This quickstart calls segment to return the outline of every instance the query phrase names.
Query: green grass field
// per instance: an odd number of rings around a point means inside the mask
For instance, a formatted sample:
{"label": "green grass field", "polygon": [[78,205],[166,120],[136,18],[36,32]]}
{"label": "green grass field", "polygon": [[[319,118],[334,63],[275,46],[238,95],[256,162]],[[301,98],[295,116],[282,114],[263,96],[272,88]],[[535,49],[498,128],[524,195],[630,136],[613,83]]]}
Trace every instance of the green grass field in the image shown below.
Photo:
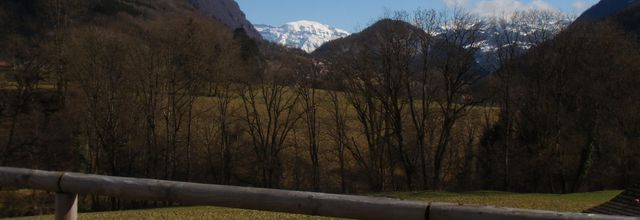
{"label": "green grass field", "polygon": [[[485,191],[479,191],[477,192],[456,193],[442,192],[404,192],[375,194],[372,196],[379,196],[421,201],[459,203],[464,204],[487,205],[506,207],[562,211],[579,212],[594,206],[605,202],[611,199],[622,191],[603,191],[587,193],[580,193],[559,195],[553,194],[525,194]],[[288,214],[246,210],[211,207],[180,207],[178,208],[168,208],[144,210],[124,211],[96,213],[84,213],[80,214],[80,219],[329,219],[310,216]],[[52,219],[52,216],[37,216],[33,217],[16,218],[16,219],[27,220]]]}

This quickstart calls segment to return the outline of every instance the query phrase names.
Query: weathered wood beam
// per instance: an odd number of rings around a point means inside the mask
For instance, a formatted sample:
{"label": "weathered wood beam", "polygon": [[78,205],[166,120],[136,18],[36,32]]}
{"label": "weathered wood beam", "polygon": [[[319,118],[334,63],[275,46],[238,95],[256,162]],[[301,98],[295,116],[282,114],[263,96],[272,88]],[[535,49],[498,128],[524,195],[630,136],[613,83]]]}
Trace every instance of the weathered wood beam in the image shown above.
{"label": "weathered wood beam", "polygon": [[35,189],[48,191],[53,192],[60,192],[59,185],[59,181],[63,174],[62,172],[53,172],[47,171],[35,170],[16,168],[4,167],[0,167],[0,186],[23,188]]}
{"label": "weathered wood beam", "polygon": [[[203,205],[270,211],[359,219],[424,219],[428,205],[427,203],[384,198],[331,194],[231,186],[201,184],[181,182],[157,180],[68,173],[37,171],[22,169],[0,167],[0,185],[24,188],[34,188],[67,193],[88,194],[97,194],[126,199],[164,201],[178,202],[182,204]],[[54,184],[59,180],[59,188]],[[41,187],[42,183],[47,183],[45,187]]]}
{"label": "weathered wood beam", "polygon": [[504,208],[481,206],[471,206],[443,203],[429,203],[383,198],[294,191],[191,183],[159,180],[67,173],[0,167],[0,186],[46,190],[59,193],[56,198],[56,206],[60,205],[61,213],[68,210],[71,214],[77,207],[77,198],[74,194],[95,194],[135,200],[171,201],[183,204],[204,205],[303,214],[345,218],[368,219],[430,219],[434,220],[503,219],[558,220],[564,219],[589,220],[596,219],[611,220],[640,219],[633,217],[629,217],[519,209]]}

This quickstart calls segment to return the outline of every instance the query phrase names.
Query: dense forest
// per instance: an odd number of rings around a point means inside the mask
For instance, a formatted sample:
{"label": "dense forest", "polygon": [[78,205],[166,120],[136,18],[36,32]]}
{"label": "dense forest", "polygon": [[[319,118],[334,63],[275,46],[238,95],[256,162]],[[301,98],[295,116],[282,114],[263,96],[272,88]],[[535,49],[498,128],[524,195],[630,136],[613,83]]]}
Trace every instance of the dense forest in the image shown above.
{"label": "dense forest", "polygon": [[[597,23],[575,23],[555,33],[563,15],[544,11],[525,11],[506,18],[482,19],[462,10],[443,12],[426,10],[392,13],[346,43],[328,43],[322,53],[310,54],[253,39],[242,29],[233,29],[200,14],[181,1],[31,0],[0,2],[0,112],[0,166],[6,166],[207,183],[343,193],[424,190],[489,190],[564,193],[626,187],[640,180],[640,95],[640,42],[627,21],[613,19]],[[101,210],[171,205],[85,196],[82,209]],[[35,204],[51,202],[34,192],[24,200],[29,209],[12,202],[15,207],[3,209],[1,215],[35,214],[50,211]],[[478,52],[491,53],[494,72],[489,74],[477,61]],[[515,33],[512,27],[525,25],[534,30],[526,35]],[[488,52],[481,45],[490,40],[501,46]],[[483,29],[499,33],[496,38],[486,39]],[[449,28],[446,34],[436,34],[443,25]],[[11,194],[0,199],[14,200],[20,196]]]}

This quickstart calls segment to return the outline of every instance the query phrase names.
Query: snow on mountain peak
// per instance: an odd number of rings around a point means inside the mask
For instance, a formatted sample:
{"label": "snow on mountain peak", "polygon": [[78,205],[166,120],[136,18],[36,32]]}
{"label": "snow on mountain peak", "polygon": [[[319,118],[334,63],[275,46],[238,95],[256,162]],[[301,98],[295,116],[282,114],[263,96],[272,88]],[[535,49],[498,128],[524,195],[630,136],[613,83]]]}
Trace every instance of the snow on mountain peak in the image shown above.
{"label": "snow on mountain peak", "polygon": [[318,22],[307,20],[298,20],[300,21],[295,21],[286,23],[285,25],[291,26],[304,27],[302,26],[312,27],[329,28],[329,26]]}
{"label": "snow on mountain peak", "polygon": [[312,52],[326,42],[336,39],[348,36],[350,33],[346,31],[313,21],[305,20],[301,20],[299,21],[289,22],[279,27],[275,27],[267,25],[256,25],[256,29],[259,31],[263,38],[272,42],[291,47],[301,49],[309,53]]}

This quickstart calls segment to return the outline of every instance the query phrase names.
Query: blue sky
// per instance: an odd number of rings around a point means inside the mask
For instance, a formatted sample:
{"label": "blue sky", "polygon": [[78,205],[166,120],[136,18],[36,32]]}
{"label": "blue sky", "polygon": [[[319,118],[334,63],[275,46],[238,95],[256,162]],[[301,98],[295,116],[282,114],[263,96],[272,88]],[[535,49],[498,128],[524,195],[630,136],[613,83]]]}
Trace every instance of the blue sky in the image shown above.
{"label": "blue sky", "polygon": [[460,5],[469,10],[481,15],[502,14],[521,9],[531,8],[559,10],[569,14],[579,14],[599,0],[236,0],[251,22],[255,24],[265,24],[278,26],[290,21],[303,20],[312,20],[349,31],[354,32],[364,28],[381,16],[387,11],[402,10],[412,11],[419,8],[428,9],[443,9],[449,6]]}

